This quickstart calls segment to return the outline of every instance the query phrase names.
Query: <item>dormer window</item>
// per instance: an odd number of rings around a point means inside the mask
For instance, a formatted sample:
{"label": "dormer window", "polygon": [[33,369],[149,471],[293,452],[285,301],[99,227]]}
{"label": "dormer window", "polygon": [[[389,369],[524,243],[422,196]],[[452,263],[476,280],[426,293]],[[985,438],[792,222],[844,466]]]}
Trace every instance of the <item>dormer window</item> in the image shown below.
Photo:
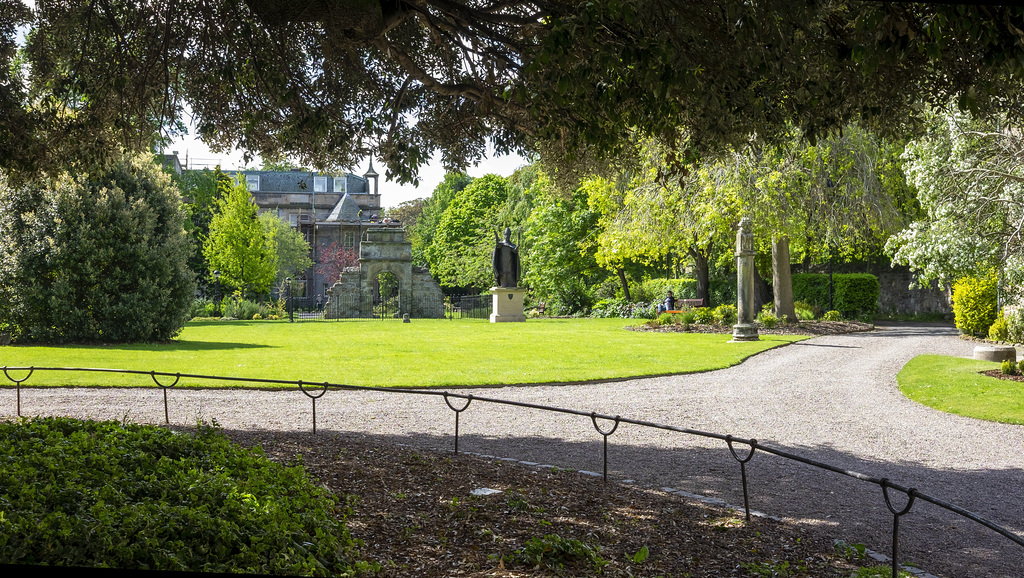
{"label": "dormer window", "polygon": [[259,175],[247,175],[246,178],[247,190],[252,191],[259,191],[260,178]]}
{"label": "dormer window", "polygon": [[322,193],[327,191],[327,177],[323,176],[315,176],[314,179],[314,192],[320,192]]}
{"label": "dormer window", "polygon": [[347,179],[343,176],[338,177],[334,177],[334,192],[342,194],[347,192]]}

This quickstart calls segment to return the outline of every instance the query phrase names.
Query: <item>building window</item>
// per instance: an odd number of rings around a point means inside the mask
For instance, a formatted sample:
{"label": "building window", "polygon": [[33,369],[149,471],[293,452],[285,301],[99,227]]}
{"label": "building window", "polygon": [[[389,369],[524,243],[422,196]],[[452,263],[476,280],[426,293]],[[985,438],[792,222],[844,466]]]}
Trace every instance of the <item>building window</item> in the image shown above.
{"label": "building window", "polygon": [[298,214],[296,213],[291,213],[287,216],[289,217],[289,222],[292,227],[297,227],[298,223]]}
{"label": "building window", "polygon": [[334,177],[334,193],[345,193],[347,190],[347,181],[346,177]]}
{"label": "building window", "polygon": [[316,176],[314,179],[314,192],[327,192],[327,177],[320,176]]}
{"label": "building window", "polygon": [[246,178],[247,189],[250,191],[259,191],[259,187],[260,179],[259,175],[247,175]]}
{"label": "building window", "polygon": [[344,231],[344,247],[353,247],[355,244],[355,236],[353,231]]}

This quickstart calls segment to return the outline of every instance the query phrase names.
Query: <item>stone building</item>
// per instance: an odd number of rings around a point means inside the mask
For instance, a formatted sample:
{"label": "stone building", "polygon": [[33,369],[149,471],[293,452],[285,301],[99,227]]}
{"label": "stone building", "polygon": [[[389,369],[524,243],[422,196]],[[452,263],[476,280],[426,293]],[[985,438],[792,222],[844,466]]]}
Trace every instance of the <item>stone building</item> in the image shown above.
{"label": "stone building", "polygon": [[378,187],[378,174],[374,171],[371,160],[368,171],[362,176],[346,173],[331,175],[301,170],[281,171],[234,171],[227,174],[243,179],[261,213],[271,212],[289,223],[303,235],[312,248],[314,265],[300,278],[293,281],[292,290],[299,307],[311,307],[319,294],[326,299],[328,286],[326,278],[318,273],[316,264],[323,249],[334,243],[358,253],[360,241],[371,227],[383,225],[381,197]]}

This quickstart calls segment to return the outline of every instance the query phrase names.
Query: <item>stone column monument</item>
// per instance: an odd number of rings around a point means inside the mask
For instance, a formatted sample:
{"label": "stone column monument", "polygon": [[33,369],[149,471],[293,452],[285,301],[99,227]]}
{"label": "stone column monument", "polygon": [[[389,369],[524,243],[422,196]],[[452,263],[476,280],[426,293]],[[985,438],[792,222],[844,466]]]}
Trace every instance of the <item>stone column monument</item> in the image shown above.
{"label": "stone column monument", "polygon": [[524,313],[524,298],[526,290],[517,286],[520,269],[518,246],[512,243],[510,237],[511,233],[510,229],[506,227],[503,241],[498,239],[497,232],[495,238],[496,243],[492,258],[495,278],[495,287],[491,287],[492,297],[492,313],[490,317],[490,323],[509,322],[521,322],[526,320]]}
{"label": "stone column monument", "polygon": [[755,254],[753,234],[751,230],[751,221],[749,217],[743,217],[740,222],[736,245],[737,273],[737,305],[738,321],[734,328],[732,342],[754,341],[759,339],[757,326],[754,320],[755,315],[754,306],[754,266],[753,259]]}

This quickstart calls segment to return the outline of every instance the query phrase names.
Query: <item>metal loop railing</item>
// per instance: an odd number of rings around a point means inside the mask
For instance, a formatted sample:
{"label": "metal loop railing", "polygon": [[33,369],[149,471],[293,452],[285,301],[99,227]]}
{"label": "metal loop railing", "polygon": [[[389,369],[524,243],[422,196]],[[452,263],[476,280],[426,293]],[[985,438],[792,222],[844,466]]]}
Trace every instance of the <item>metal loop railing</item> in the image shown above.
{"label": "metal loop railing", "polygon": [[31,377],[34,372],[34,367],[27,367],[28,374],[25,377],[19,380],[12,377],[11,376],[6,365],[3,369],[5,375],[8,379],[16,384],[17,396],[17,415],[21,418],[21,383],[22,383]]}
{"label": "metal loop railing", "polygon": [[740,464],[742,487],[744,501],[745,519],[750,522],[751,518],[746,470],[746,463],[751,460],[757,448],[757,440],[753,439],[749,440],[749,452],[745,458],[741,458],[738,454],[734,446],[735,437],[727,434],[726,441],[729,450],[734,459]]}
{"label": "metal loop railing", "polygon": [[[789,460],[873,484],[881,488],[886,506],[893,515],[892,548],[893,578],[897,577],[899,544],[899,519],[910,511],[916,500],[924,501],[977,523],[999,534],[1017,545],[1024,547],[1024,537],[974,513],[941,499],[895,483],[886,478],[877,478],[842,468],[762,444],[753,438],[749,439],[646,421],[558,407],[435,390],[360,386],[325,382],[316,384],[320,391],[311,392],[306,389],[308,382],[273,379],[251,378],[130,370],[91,368],[33,367],[2,367],[3,373],[18,389],[17,415],[21,418],[21,385],[37,371],[77,372],[95,372],[150,376],[164,391],[165,421],[168,416],[166,390],[179,383],[181,378],[259,384],[296,385],[312,402],[312,432],[316,434],[316,400],[324,396],[329,389],[370,391],[400,395],[440,396],[455,415],[454,452],[459,453],[459,417],[473,401],[552,412],[589,418],[593,426],[603,438],[604,479],[607,483],[608,451],[608,439],[618,428],[620,424],[628,424],[723,441],[734,459],[740,464],[746,519],[750,520],[749,494],[747,485],[746,466],[757,450]],[[900,510],[893,505],[891,491],[907,495],[907,503]],[[174,384],[162,385],[155,376],[175,377]],[[24,378],[14,379],[9,371],[29,371]],[[749,450],[744,457],[736,448],[736,444],[749,446]],[[602,429],[598,420],[613,422],[609,429]],[[465,400],[461,408],[452,402],[456,399]]]}
{"label": "metal loop railing", "polygon": [[621,416],[615,415],[614,422],[610,430],[606,431],[601,428],[598,423],[598,416],[595,412],[591,412],[590,416],[594,427],[603,437],[603,481],[607,483],[608,471],[608,437],[615,432],[618,428],[621,420]]}
{"label": "metal loop railing", "polygon": [[158,379],[155,371],[151,371],[150,375],[155,384],[162,389],[163,396],[165,419],[165,424],[169,424],[169,412],[168,405],[167,390],[175,386],[180,380],[181,374],[176,372],[174,382],[167,385],[164,384]]}
{"label": "metal loop railing", "polygon": [[474,398],[471,394],[464,397],[466,403],[460,408],[456,408],[450,400],[450,397],[446,392],[443,396],[444,401],[449,408],[455,412],[454,454],[459,454],[459,433],[460,417],[461,413],[467,409]]}
{"label": "metal loop railing", "polygon": [[316,400],[325,395],[329,387],[329,382],[324,382],[318,385],[323,389],[318,393],[314,394],[307,390],[305,383],[300,379],[297,384],[301,392],[311,399],[312,405],[312,432],[316,434]]}
{"label": "metal loop railing", "polygon": [[897,576],[898,568],[897,569],[898,549],[899,521],[901,517],[909,512],[913,505],[918,492],[915,488],[911,488],[906,492],[907,498],[907,502],[902,509],[896,509],[892,503],[889,491],[892,485],[887,478],[881,478],[880,483],[884,500],[887,508],[893,515],[892,546],[892,567],[893,577]]}

